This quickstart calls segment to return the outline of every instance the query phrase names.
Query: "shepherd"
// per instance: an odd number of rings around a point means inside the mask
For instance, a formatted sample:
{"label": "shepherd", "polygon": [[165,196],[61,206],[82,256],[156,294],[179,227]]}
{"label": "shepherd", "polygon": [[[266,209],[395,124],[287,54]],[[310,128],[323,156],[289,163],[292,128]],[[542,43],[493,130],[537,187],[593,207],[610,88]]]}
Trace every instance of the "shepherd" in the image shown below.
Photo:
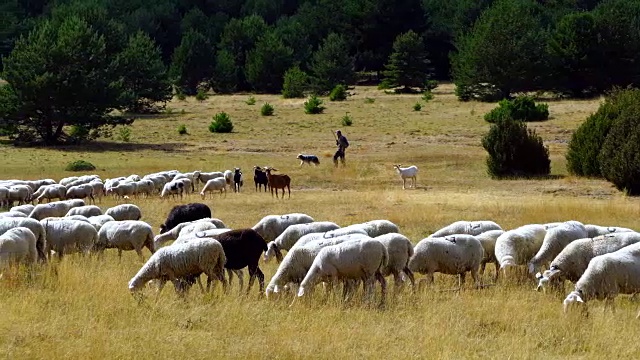
{"label": "shepherd", "polygon": [[349,147],[349,143],[346,137],[342,134],[340,130],[337,130],[334,135],[336,139],[336,145],[338,148],[336,152],[333,157],[334,166],[337,167],[338,165],[338,158],[340,159],[343,166],[345,166],[345,150]]}

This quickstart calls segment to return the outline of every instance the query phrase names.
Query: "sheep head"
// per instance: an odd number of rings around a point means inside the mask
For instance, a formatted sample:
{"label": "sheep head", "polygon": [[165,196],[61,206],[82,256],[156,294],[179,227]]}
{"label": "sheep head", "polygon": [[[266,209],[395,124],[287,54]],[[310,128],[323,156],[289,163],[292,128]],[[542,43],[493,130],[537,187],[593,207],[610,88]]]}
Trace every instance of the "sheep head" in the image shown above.
{"label": "sheep head", "polygon": [[566,314],[570,306],[578,305],[582,305],[583,306],[586,304],[582,297],[583,297],[583,293],[580,290],[576,291],[572,291],[566,298],[563,302],[563,310]]}

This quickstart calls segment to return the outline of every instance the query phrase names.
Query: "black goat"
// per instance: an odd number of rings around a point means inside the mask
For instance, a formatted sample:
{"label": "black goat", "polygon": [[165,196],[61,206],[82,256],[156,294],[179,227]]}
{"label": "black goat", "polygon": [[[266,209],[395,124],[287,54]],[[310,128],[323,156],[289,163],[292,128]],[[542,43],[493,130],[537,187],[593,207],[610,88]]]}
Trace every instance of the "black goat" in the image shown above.
{"label": "black goat", "polygon": [[160,233],[164,233],[172,229],[179,224],[206,218],[212,217],[212,211],[206,204],[200,203],[190,203],[185,205],[178,205],[173,207],[170,211],[165,222],[160,225]]}
{"label": "black goat", "polygon": [[233,183],[234,188],[234,192],[240,192],[240,189],[243,185],[243,180],[242,173],[240,168],[235,168],[234,171],[234,175],[233,179],[234,185]]}
{"label": "black goat", "polygon": [[258,166],[254,166],[254,181],[256,190],[257,192],[260,188],[260,192],[262,189],[262,185],[264,185],[264,189],[266,193],[267,190],[268,182],[268,178],[265,171],[260,167]]}

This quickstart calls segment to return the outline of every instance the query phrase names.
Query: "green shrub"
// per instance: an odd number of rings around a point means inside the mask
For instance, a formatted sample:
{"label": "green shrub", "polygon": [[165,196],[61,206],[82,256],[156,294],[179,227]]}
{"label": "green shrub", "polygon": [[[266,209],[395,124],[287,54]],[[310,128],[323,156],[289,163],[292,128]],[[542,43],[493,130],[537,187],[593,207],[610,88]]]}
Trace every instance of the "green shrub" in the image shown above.
{"label": "green shrub", "polygon": [[88,139],[90,135],[90,131],[87,127],[80,125],[75,124],[77,125],[72,125],[69,132],[69,137],[71,142],[74,143],[79,143]]}
{"label": "green shrub", "polygon": [[415,105],[414,103],[413,110],[416,111],[420,111],[422,107],[422,106],[418,101]]}
{"label": "green shrub", "polygon": [[323,112],[325,108],[325,107],[322,106],[323,101],[316,96],[317,95],[313,95],[304,103],[305,113],[308,114],[319,114]]}
{"label": "green shrub", "polygon": [[297,66],[295,66],[286,71],[284,75],[284,80],[283,85],[282,94],[284,98],[304,98],[304,91],[308,88],[309,84],[309,76]]}
{"label": "green shrub", "polygon": [[482,139],[482,146],[488,152],[487,167],[488,174],[494,178],[545,176],[550,174],[550,162],[548,150],[544,145],[542,139],[532,130],[527,129],[526,123],[507,117],[502,117],[492,124],[490,130]]}
{"label": "green shrub", "polygon": [[389,79],[384,79],[378,84],[377,89],[380,90],[388,90],[392,88],[392,85]]}
{"label": "green shrub", "polygon": [[500,101],[498,107],[492,110],[484,116],[485,121],[492,123],[505,116],[511,117],[515,120],[530,121],[540,121],[547,120],[549,117],[548,104],[540,104],[536,105],[532,97],[525,96],[521,96],[511,100],[505,99]]}
{"label": "green shrub", "polygon": [[213,120],[208,127],[210,132],[219,133],[230,133],[233,129],[233,125],[228,114],[224,112],[221,112],[216,114],[213,118]]}
{"label": "green shrub", "polygon": [[425,91],[426,92],[430,92],[439,86],[438,81],[434,80],[427,80],[424,87]]}
{"label": "green shrub", "polygon": [[250,96],[246,102],[247,105],[254,105],[256,104],[256,100],[254,96]]}
{"label": "green shrub", "polygon": [[180,89],[179,88],[176,94],[176,98],[180,101],[185,101],[186,99],[186,94]]}
{"label": "green shrub", "polygon": [[433,93],[429,90],[427,90],[423,92],[422,99],[423,101],[428,102],[434,98],[434,97]]}
{"label": "green shrub", "polygon": [[65,171],[92,171],[96,169],[96,167],[92,164],[86,161],[82,160],[77,160],[70,163],[65,167]]}
{"label": "green shrub", "polygon": [[268,103],[265,103],[261,108],[261,115],[264,116],[270,116],[274,114],[274,107]]}
{"label": "green shrub", "polygon": [[350,126],[353,124],[353,120],[351,116],[350,116],[348,112],[342,117],[341,124],[344,126]]}
{"label": "green shrub", "polygon": [[347,91],[346,86],[339,84],[340,85],[336,85],[329,95],[330,101],[342,101],[346,100],[347,96]]}
{"label": "green shrub", "polygon": [[119,128],[118,133],[118,139],[121,141],[125,142],[129,142],[132,132],[130,127],[128,126],[123,126]]}
{"label": "green shrub", "polygon": [[578,128],[573,134],[569,144],[566,156],[567,164],[567,170],[572,174],[580,176],[597,177],[602,177],[601,167],[598,156],[609,133],[613,124],[620,115],[627,109],[636,106],[640,101],[640,90],[636,89],[625,89],[627,90],[616,89],[608,95],[605,101],[594,114],[590,115]]}
{"label": "green shrub", "polygon": [[206,91],[207,90],[199,89],[198,90],[195,97],[197,101],[201,102],[205,100],[209,97]]}
{"label": "green shrub", "polygon": [[185,124],[181,124],[178,128],[178,132],[180,135],[184,135],[188,134],[188,132],[187,128]]}
{"label": "green shrub", "polygon": [[373,104],[375,102],[375,98],[372,98],[366,97],[364,102],[367,104]]}

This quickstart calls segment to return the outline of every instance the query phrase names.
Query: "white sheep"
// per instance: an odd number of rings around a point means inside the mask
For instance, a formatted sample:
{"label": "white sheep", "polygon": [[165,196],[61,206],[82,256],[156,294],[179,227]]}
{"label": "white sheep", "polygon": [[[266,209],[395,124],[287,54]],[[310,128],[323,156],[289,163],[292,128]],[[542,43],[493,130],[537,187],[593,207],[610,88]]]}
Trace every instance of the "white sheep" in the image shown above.
{"label": "white sheep", "polygon": [[634,230],[626,228],[620,227],[607,227],[596,225],[591,224],[587,224],[585,227],[587,231],[587,236],[585,237],[593,238],[601,235],[605,235],[613,233],[628,232],[634,232]]}
{"label": "white sheep", "polygon": [[[220,219],[214,218],[204,218],[193,221],[181,223],[172,228],[171,230],[161,234],[156,235],[154,239],[154,245],[156,249],[158,249],[163,246],[166,242],[176,240],[181,234],[182,229],[199,223],[212,225],[214,227],[212,228],[207,225],[203,225],[209,228],[206,230],[218,229],[222,229],[229,230],[226,226]],[[195,231],[189,231],[189,233],[193,233]],[[198,232],[203,230],[199,230]]]}
{"label": "white sheep", "polygon": [[26,205],[15,206],[11,208],[10,209],[11,212],[20,212],[26,215],[27,216],[32,212],[35,207],[34,205],[28,204],[24,204]]}
{"label": "white sheep", "polygon": [[430,284],[434,282],[434,273],[438,272],[451,275],[459,275],[459,287],[461,288],[465,281],[466,272],[470,272],[476,287],[480,287],[479,269],[484,254],[484,250],[481,243],[474,236],[466,234],[459,234],[440,238],[432,237],[428,237],[420,241],[414,248],[414,254],[409,261],[408,268],[414,273],[426,274],[426,282]]}
{"label": "white sheep", "polygon": [[26,185],[14,185],[9,188],[8,197],[7,199],[11,205],[15,201],[17,201],[19,206],[29,201],[33,192],[32,188]]}
{"label": "white sheep", "polygon": [[98,198],[98,199],[101,204],[103,198],[106,194],[105,195],[106,188],[103,182],[98,179],[96,179],[89,182],[90,187],[91,185],[93,189],[93,194],[94,198]]}
{"label": "white sheep", "polygon": [[389,233],[400,233],[398,226],[392,222],[388,220],[373,220],[362,223],[351,225],[344,228],[355,227],[359,227],[363,229],[372,238]]}
{"label": "white sheep", "polygon": [[497,223],[489,220],[471,221],[460,220],[452,223],[438,230],[434,233],[429,236],[432,237],[442,237],[450,235],[461,234],[467,234],[475,236],[488,231],[495,230],[503,230]]}
{"label": "white sheep", "polygon": [[486,267],[486,263],[493,262],[495,269],[494,281],[497,281],[499,274],[499,270],[500,268],[499,263],[495,255],[495,245],[498,237],[502,235],[505,232],[502,230],[490,230],[474,236],[479,240],[483,247],[484,251],[484,255],[481,264],[480,275],[483,275]]}
{"label": "white sheep", "polygon": [[222,172],[201,172],[197,179],[200,183],[205,184],[210,180],[221,177],[225,178],[224,177],[224,173]]}
{"label": "white sheep", "polygon": [[187,194],[189,194],[194,191],[194,187],[193,183],[190,179],[186,178],[182,178],[178,179],[174,179],[173,182],[178,184],[182,184],[183,186],[184,192]]}
{"label": "white sheep", "polygon": [[291,214],[277,215],[269,215],[262,218],[257,224],[251,228],[256,231],[268,242],[273,241],[286,230],[286,228],[292,225],[306,223],[310,223],[314,221],[314,219],[308,215],[299,213],[289,213]]}
{"label": "white sheep", "polygon": [[81,215],[87,218],[94,216],[96,216],[103,215],[102,211],[98,206],[92,205],[89,205],[85,206],[75,207],[69,210],[65,216]]}
{"label": "white sheep", "polygon": [[282,262],[283,256],[281,251],[291,249],[298,240],[304,235],[312,233],[322,233],[340,228],[340,226],[332,222],[325,221],[323,222],[314,222],[302,224],[297,224],[287,227],[283,233],[279,235],[275,240],[268,243],[267,245],[268,249],[264,254],[264,261],[268,262],[272,256],[275,256],[278,262]]}
{"label": "white sheep", "polygon": [[226,198],[227,189],[227,185],[226,181],[224,177],[220,177],[208,180],[205,185],[201,190],[200,194],[203,200],[205,199],[206,193],[210,193],[210,198],[212,198],[212,193],[219,190],[221,197],[224,192]]}
{"label": "white sheep", "polygon": [[63,185],[57,184],[47,185],[40,188],[33,194],[33,198],[39,203],[42,203],[46,198],[49,202],[53,199],[57,199],[62,200],[66,199],[67,188]]}
{"label": "white sheep", "polygon": [[215,229],[219,229],[215,225],[209,222],[203,221],[197,221],[183,227],[178,235],[178,238],[187,236],[191,234],[200,232]]}
{"label": "white sheep", "polygon": [[117,198],[123,198],[126,196],[130,197],[135,195],[137,190],[136,183],[119,183],[115,186],[109,187],[106,191],[106,195],[113,195]]}
{"label": "white sheep", "polygon": [[37,220],[30,218],[0,218],[0,235],[4,233],[13,228],[20,227],[25,227],[29,229],[35,235],[36,239],[36,249],[38,256],[38,260],[42,261],[46,260],[45,252],[44,251],[46,244],[46,233],[44,228],[41,223]]}
{"label": "white sheep", "polygon": [[45,252],[49,261],[51,256],[51,250],[55,251],[59,259],[62,259],[63,255],[78,252],[85,254],[89,253],[97,242],[98,237],[98,233],[95,227],[91,224],[85,221],[61,219],[54,219],[48,218],[40,221],[45,229],[47,236],[47,242]]}
{"label": "white sheep", "polygon": [[560,225],[549,229],[548,229],[545,235],[542,246],[534,257],[529,261],[528,266],[529,271],[532,275],[541,267],[546,265],[552,261],[567,245],[573,241],[587,237],[587,231],[584,225],[577,221],[568,221]]}
{"label": "white sheep", "polygon": [[224,178],[228,185],[231,185],[233,182],[234,172],[230,170],[225,170],[223,174]]}
{"label": "white sheep", "polygon": [[320,281],[335,280],[343,280],[345,289],[344,296],[347,296],[348,281],[361,280],[365,283],[365,297],[372,297],[376,280],[380,282],[382,290],[381,305],[385,303],[386,291],[386,281],[381,272],[388,262],[388,254],[385,246],[375,239],[365,239],[344,242],[340,244],[324,247],[317,254],[309,270],[299,286],[297,296],[301,297],[312,291],[314,286]]}
{"label": "white sheep", "polygon": [[410,184],[410,188],[411,187],[415,188],[416,184],[416,179],[418,171],[418,167],[413,165],[408,167],[403,168],[401,164],[393,165],[393,166],[401,177],[403,181],[403,191],[405,188],[407,178],[412,180],[412,186]]}
{"label": "white sheep", "polygon": [[66,199],[84,199],[88,198],[90,203],[95,203],[95,199],[93,195],[94,189],[92,185],[86,183],[81,185],[73,186],[68,187],[66,195]]}
{"label": "white sheep", "polygon": [[365,235],[370,237],[366,231],[360,227],[346,227],[329,231],[322,233],[312,233],[304,235],[294,244],[290,250],[299,246],[304,246],[309,243],[313,241],[319,240],[323,240],[335,238],[342,236],[348,235],[355,234]]}
{"label": "white sheep", "polygon": [[109,215],[100,215],[98,216],[93,216],[89,218],[88,217],[88,222],[93,225],[96,229],[98,232],[100,229],[106,222],[115,221],[115,219]]}
{"label": "white sheep", "polygon": [[225,292],[227,288],[227,284],[224,274],[224,267],[226,260],[225,254],[221,244],[217,240],[209,238],[201,238],[182,244],[177,244],[159,249],[149,259],[129,282],[128,287],[131,292],[139,291],[151,280],[157,279],[160,281],[157,292],[158,297],[167,280],[172,281],[178,293],[183,292],[180,285],[181,278],[199,278],[200,273],[205,273],[207,277],[207,292],[214,277],[221,281]]}
{"label": "white sheep", "polygon": [[[593,299],[605,300],[605,311],[608,305],[613,309],[614,301],[615,297],[619,294],[635,294],[640,293],[640,243],[636,243],[610,253],[597,256],[592,259],[584,273],[577,282],[574,289],[563,302],[565,313],[570,305],[578,303],[584,306],[583,310],[586,312],[586,302]],[[639,312],[637,317],[640,317]]]}
{"label": "white sheep", "polygon": [[136,188],[136,196],[143,195],[146,197],[148,197],[153,194],[155,190],[155,186],[154,182],[148,179],[143,179],[134,183]]}
{"label": "white sheep", "polygon": [[546,233],[545,226],[538,224],[529,224],[506,232],[498,237],[495,246],[495,255],[500,265],[500,268],[506,271],[507,267],[514,267],[520,265],[527,265],[528,261],[538,252],[542,245]]}
{"label": "white sheep", "polygon": [[106,210],[104,214],[110,216],[117,221],[130,220],[137,220],[141,219],[142,215],[140,208],[138,206],[131,204],[122,204],[110,208]]}
{"label": "white sheep", "polygon": [[172,182],[168,182],[164,185],[160,195],[161,198],[165,198],[165,197],[170,195],[174,197],[179,194],[181,199],[183,197],[184,189],[184,185],[182,182],[170,181]]}
{"label": "white sheep", "polygon": [[0,213],[0,217],[12,217],[25,218],[28,216],[24,214],[24,213],[16,211],[7,211],[9,212],[4,212]]}
{"label": "white sheep", "polygon": [[580,278],[587,268],[590,261],[596,256],[614,252],[627,246],[640,242],[640,234],[635,232],[610,233],[612,234],[598,236],[594,238],[585,238],[574,241],[567,245],[555,258],[551,263],[549,269],[540,274],[536,274],[536,277],[539,281],[538,290],[543,288],[548,282],[552,287],[559,287],[565,279],[575,283]]}
{"label": "white sheep", "polygon": [[71,209],[76,207],[85,206],[84,202],[82,200],[78,200],[83,202],[81,203],[76,203],[72,201],[61,201],[51,202],[47,204],[37,204],[29,215],[29,217],[37,220],[41,220],[48,217],[64,217],[69,211]]}
{"label": "white sheep", "polygon": [[329,246],[336,245],[348,241],[371,239],[368,235],[362,234],[350,234],[328,239],[314,240],[302,246],[298,246],[291,248],[283,259],[274,275],[270,280],[266,288],[266,296],[269,297],[271,293],[280,293],[280,288],[290,283],[297,285],[301,283],[312,264],[316,256],[322,248]]}
{"label": "white sheep", "polygon": [[381,270],[382,275],[385,276],[394,275],[395,292],[399,291],[403,285],[402,274],[403,273],[408,277],[411,283],[412,287],[415,287],[415,282],[413,273],[408,267],[409,259],[413,256],[414,252],[413,244],[411,242],[406,236],[398,233],[389,233],[375,237],[374,239],[382,243],[388,251],[388,264],[383,268]]}
{"label": "white sheep", "polygon": [[126,220],[120,221],[107,222],[103,224],[98,233],[98,240],[95,247],[97,251],[102,251],[107,248],[117,248],[120,259],[123,251],[135,250],[141,260],[145,260],[141,250],[146,246],[152,254],[155,252],[153,232],[151,226],[144,222],[133,220]]}
{"label": "white sheep", "polygon": [[30,229],[25,227],[17,227],[10,229],[0,235],[0,270],[2,270],[14,263],[21,263],[30,264],[36,262],[38,256],[36,248],[36,237]]}

